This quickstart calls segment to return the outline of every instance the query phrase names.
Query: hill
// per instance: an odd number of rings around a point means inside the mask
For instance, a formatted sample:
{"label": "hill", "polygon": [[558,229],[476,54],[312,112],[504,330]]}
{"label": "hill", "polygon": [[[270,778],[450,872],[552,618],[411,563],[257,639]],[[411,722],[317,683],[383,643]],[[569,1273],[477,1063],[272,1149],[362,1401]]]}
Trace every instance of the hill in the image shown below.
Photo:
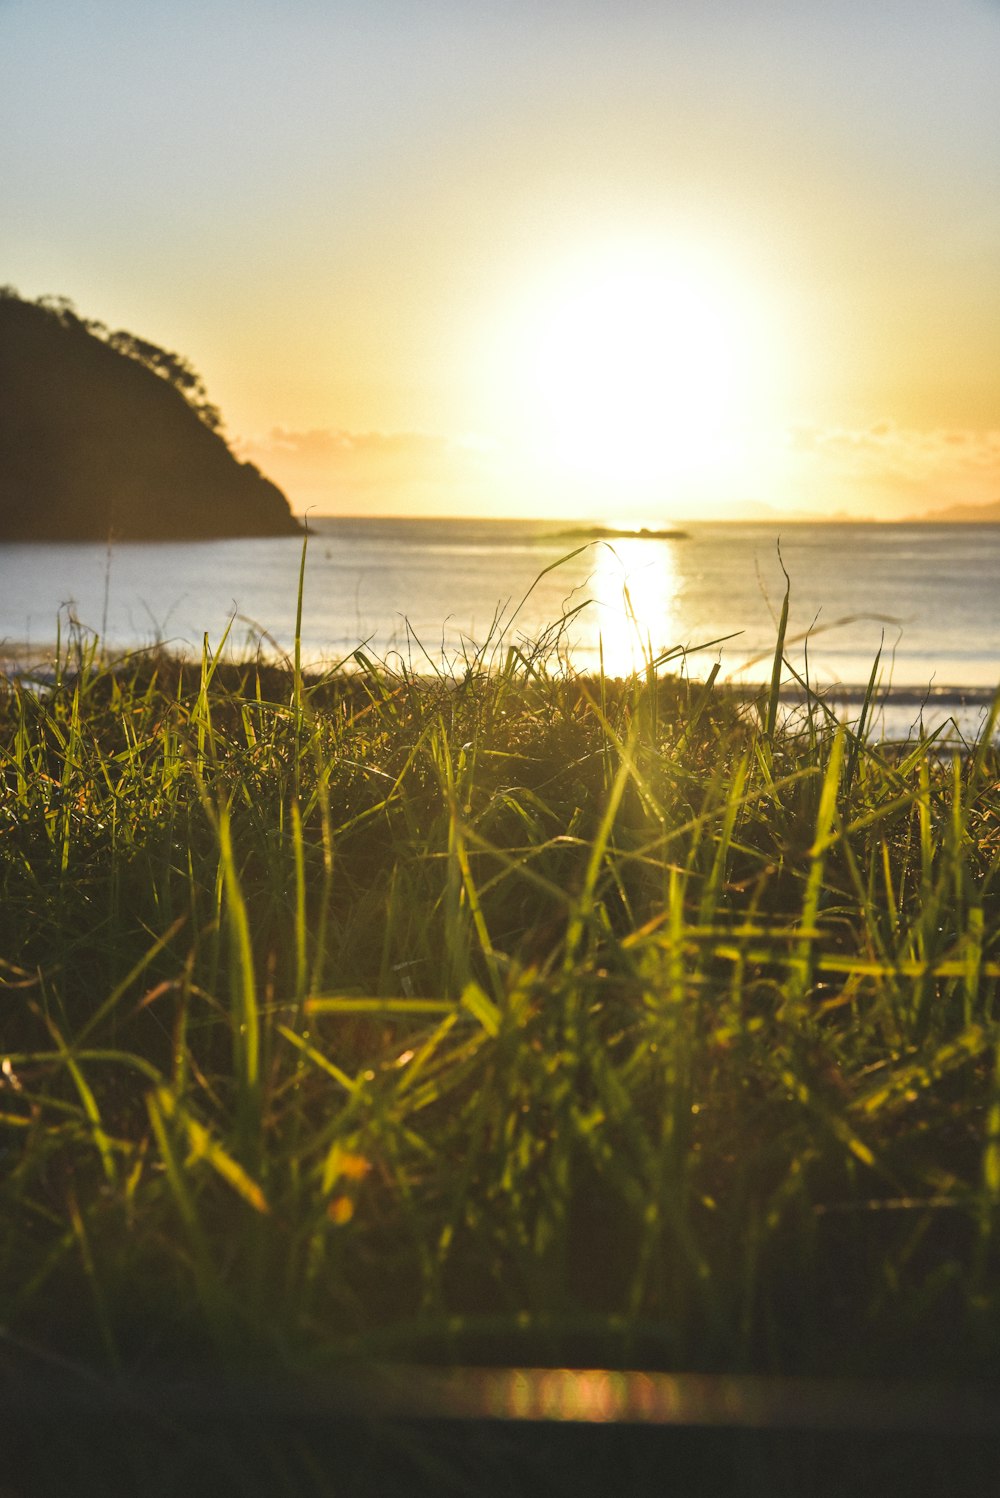
{"label": "hill", "polygon": [[937,523],[962,523],[985,524],[1000,522],[1000,499],[998,501],[974,504],[959,504],[944,508],[926,511],[916,516],[907,517],[908,519]]}
{"label": "hill", "polygon": [[103,325],[80,318],[68,301],[48,298],[29,303],[7,288],[0,290],[0,540],[163,540],[294,534],[301,530],[283,493],[252,464],[238,461],[221,434],[219,412],[208,403],[200,377],[183,358],[124,331],[109,332]]}

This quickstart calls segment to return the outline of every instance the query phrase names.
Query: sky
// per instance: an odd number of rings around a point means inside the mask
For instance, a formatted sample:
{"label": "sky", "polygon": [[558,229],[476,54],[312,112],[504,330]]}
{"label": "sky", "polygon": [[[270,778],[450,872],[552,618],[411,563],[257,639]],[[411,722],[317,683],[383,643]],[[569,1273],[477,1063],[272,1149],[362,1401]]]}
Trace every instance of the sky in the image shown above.
{"label": "sky", "polygon": [[279,482],[299,513],[547,515],[643,521],[783,513],[892,518],[1000,498],[1000,0],[379,0],[0,0],[0,278],[26,296],[65,295],[85,314],[182,352],[201,373],[235,449]]}

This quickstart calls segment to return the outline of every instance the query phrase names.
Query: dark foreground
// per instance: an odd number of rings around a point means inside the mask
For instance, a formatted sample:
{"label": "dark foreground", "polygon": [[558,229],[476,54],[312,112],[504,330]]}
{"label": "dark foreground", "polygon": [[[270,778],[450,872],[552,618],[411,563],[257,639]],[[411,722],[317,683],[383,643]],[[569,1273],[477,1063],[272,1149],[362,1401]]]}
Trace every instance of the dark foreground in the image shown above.
{"label": "dark foreground", "polygon": [[[81,649],[43,693],[11,684],[0,697],[2,804],[0,1203],[3,1397],[14,1433],[7,1474],[16,1491],[177,1491],[419,1493],[748,1492],[947,1491],[990,1468],[1000,1356],[999,1199],[1000,776],[990,736],[952,756],[918,742],[889,750],[836,726],[814,698],[781,727],[776,691],[750,713],[689,682],[571,680],[512,653],[503,672],[435,682],[391,674],[359,653],[357,674],[311,683],[292,670],[139,657],[112,670]],[[661,1399],[657,1420],[592,1381],[579,1416],[518,1390],[510,1408],[476,1407],[477,1375],[458,1380],[462,1406],[434,1405],[435,1368],[589,1368],[766,1380],[762,1385],[693,1384],[703,1405]],[[377,1382],[404,1364],[406,1400]]]}

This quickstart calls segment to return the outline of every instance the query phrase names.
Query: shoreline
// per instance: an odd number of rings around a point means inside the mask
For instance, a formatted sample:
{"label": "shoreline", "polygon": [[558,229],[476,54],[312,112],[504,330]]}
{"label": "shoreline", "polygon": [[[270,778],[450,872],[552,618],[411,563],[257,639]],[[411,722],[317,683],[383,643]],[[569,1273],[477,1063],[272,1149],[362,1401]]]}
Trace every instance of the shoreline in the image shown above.
{"label": "shoreline", "polygon": [[[963,708],[989,708],[1000,689],[1000,681],[993,687],[949,683],[940,685],[909,683],[876,688],[870,699],[873,711],[884,707]],[[41,680],[55,676],[56,642],[45,645],[6,641],[0,643],[0,682],[33,676]],[[809,691],[792,680],[780,685],[779,700],[790,707],[820,700],[830,706],[862,706],[869,694],[868,683],[855,682],[822,683]],[[190,662],[196,660],[199,652],[168,647],[158,642],[137,646],[103,649],[92,641],[97,658],[105,665],[124,664],[144,655],[161,654],[168,659]],[[751,703],[770,688],[769,676],[754,680],[717,682],[715,689],[720,695],[742,703]],[[242,655],[235,651],[230,658],[234,665],[246,665],[258,659],[269,667],[291,669],[291,655],[283,659],[279,652]],[[352,675],[367,668],[360,663],[354,664],[352,652],[332,674]],[[303,661],[304,676],[316,680],[328,674],[322,666]],[[572,673],[581,679],[598,679],[595,672],[582,670]],[[64,665],[68,665],[71,654],[79,659],[79,651],[68,649],[64,641]],[[692,688],[701,684],[698,677],[691,677]],[[628,680],[608,673],[607,680]],[[363,639],[356,648],[365,650]],[[669,672],[659,679],[670,680]]]}

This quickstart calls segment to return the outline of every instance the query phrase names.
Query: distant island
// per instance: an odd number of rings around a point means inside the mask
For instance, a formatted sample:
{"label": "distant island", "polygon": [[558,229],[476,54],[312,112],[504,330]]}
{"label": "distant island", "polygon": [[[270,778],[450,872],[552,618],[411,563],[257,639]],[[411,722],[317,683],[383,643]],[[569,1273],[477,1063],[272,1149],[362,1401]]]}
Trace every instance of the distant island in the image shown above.
{"label": "distant island", "polygon": [[221,434],[220,414],[208,401],[201,379],[184,358],[123,330],[111,332],[102,324],[81,318],[65,298],[22,299],[11,288],[0,288],[0,541],[178,540],[301,534],[285,495],[254,466],[235,457]]}
{"label": "distant island", "polygon": [[599,526],[578,526],[561,530],[555,534],[553,539],[561,541],[580,540],[602,540],[625,539],[656,540],[680,540],[689,538],[689,533],[679,529],[618,528]]}

